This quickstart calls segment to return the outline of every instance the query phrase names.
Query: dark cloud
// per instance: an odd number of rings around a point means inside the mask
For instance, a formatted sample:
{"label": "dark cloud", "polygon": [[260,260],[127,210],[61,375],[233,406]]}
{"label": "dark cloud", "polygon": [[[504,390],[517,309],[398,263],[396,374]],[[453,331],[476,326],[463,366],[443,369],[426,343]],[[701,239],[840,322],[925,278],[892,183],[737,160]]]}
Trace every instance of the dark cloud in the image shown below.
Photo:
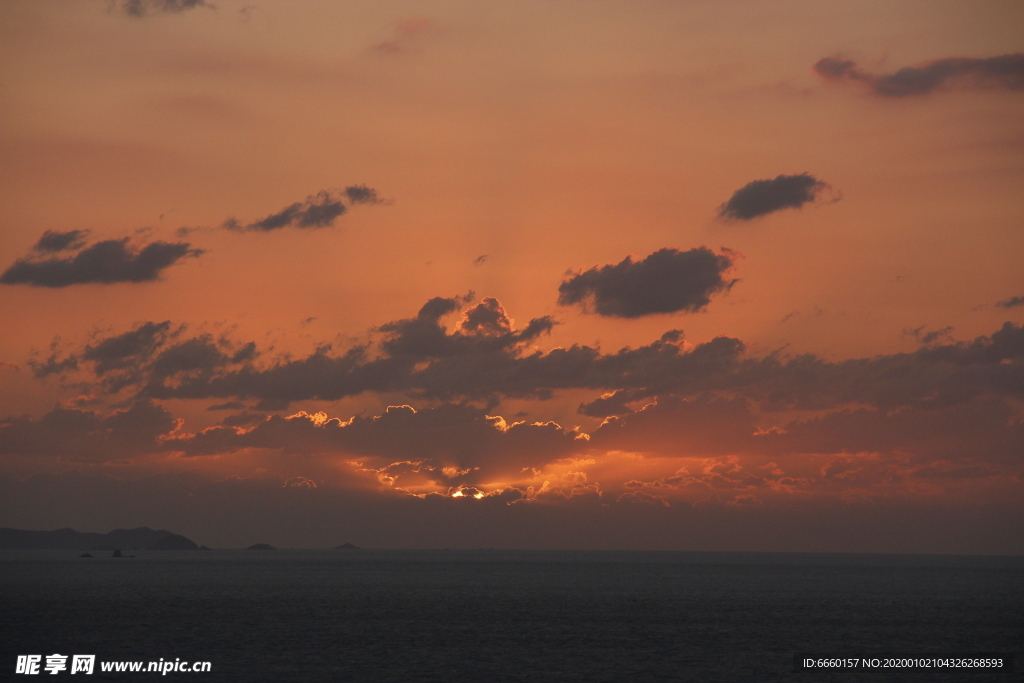
{"label": "dark cloud", "polygon": [[[294,453],[340,452],[374,458],[378,464],[370,466],[382,482],[400,486],[412,480],[450,485],[489,482],[495,477],[520,477],[524,469],[541,466],[581,451],[587,443],[576,430],[565,429],[554,423],[507,423],[501,417],[488,415],[485,410],[466,405],[444,404],[416,411],[409,406],[392,406],[380,415],[367,418],[358,416],[346,421],[320,414],[312,415],[302,412],[289,417],[266,417],[246,413],[226,419],[223,426],[210,428],[196,434],[182,436],[166,441],[166,448],[191,456],[211,455],[248,448],[276,449]],[[235,429],[236,424],[258,424],[250,430]]]}
{"label": "dark cloud", "polygon": [[214,9],[215,5],[205,0],[121,0],[118,7],[124,14],[134,17],[142,17],[162,13],[179,13],[189,10],[203,7]]}
{"label": "dark cloud", "polygon": [[[209,373],[216,369],[225,365],[232,360],[213,340],[208,334],[200,337],[190,339],[169,347],[162,351],[154,360],[150,368],[153,377],[160,378],[195,372]],[[255,344],[248,348],[255,349]]]}
{"label": "dark cloud", "polygon": [[472,334],[480,334],[496,336],[504,335],[512,332],[512,325],[503,307],[498,300],[492,297],[485,297],[482,301],[465,312],[459,329],[465,333]]}
{"label": "dark cloud", "polygon": [[491,297],[486,297],[479,303],[466,310],[454,333],[449,333],[439,321],[445,316],[456,311],[473,297],[471,292],[466,298],[434,298],[426,303],[415,318],[396,321],[381,326],[380,330],[386,334],[381,346],[391,357],[422,359],[485,354],[503,351],[527,342],[552,329],[555,323],[548,317],[533,319],[523,330],[514,331],[501,303]]}
{"label": "dark cloud", "polygon": [[578,408],[578,413],[592,417],[606,418],[615,415],[623,415],[633,411],[626,405],[634,400],[634,393],[626,390],[618,390],[602,396],[588,403],[582,403]]}
{"label": "dark cloud", "polygon": [[350,206],[362,204],[375,204],[382,203],[375,190],[364,185],[350,186],[339,192],[324,190],[309,196],[302,202],[296,202],[273,214],[253,223],[243,224],[233,217],[224,222],[223,227],[231,230],[268,232],[289,227],[304,229],[318,229],[332,226],[337,218],[346,213]]}
{"label": "dark cloud", "polygon": [[0,422],[0,455],[33,455],[53,457],[76,461],[105,461],[130,458],[158,451],[162,448],[161,438],[169,435],[180,426],[180,421],[175,419],[162,407],[147,401],[139,401],[129,408],[116,411],[105,417],[96,412],[73,409],[56,408],[37,420],[21,417]]}
{"label": "dark cloud", "polygon": [[724,248],[718,255],[705,246],[685,251],[666,248],[653,253],[642,260],[634,262],[630,256],[617,264],[609,264],[573,274],[559,286],[559,304],[565,306],[576,304],[604,316],[634,318],[652,314],[700,311],[710,303],[710,295],[728,290],[736,281],[722,277],[733,267],[734,253]]}
{"label": "dark cloud", "polygon": [[382,202],[376,190],[365,185],[353,185],[345,188],[344,193],[351,204],[377,204]]}
{"label": "dark cloud", "polygon": [[65,232],[48,231],[48,229],[42,236],[33,248],[35,251],[46,252],[57,252],[69,249],[76,249],[84,245],[84,240],[89,235],[89,230],[73,230]]}
{"label": "dark cloud", "polygon": [[729,200],[719,207],[719,217],[728,220],[748,220],[777,211],[790,208],[800,208],[804,205],[813,201],[830,185],[806,173],[795,175],[780,175],[773,179],[755,180],[736,190]]}
{"label": "dark cloud", "polygon": [[867,408],[837,410],[823,416],[791,421],[778,431],[755,435],[752,446],[758,451],[775,454],[801,453],[852,454],[868,452],[896,456],[907,466],[918,467],[932,462],[984,464],[1013,472],[1024,455],[1024,425],[1015,416],[1016,411],[1005,399],[996,397],[976,397],[958,404],[929,406],[913,410],[891,411]]}
{"label": "dark cloud", "polygon": [[757,429],[750,402],[743,398],[728,399],[702,395],[690,400],[669,394],[660,397],[655,401],[635,412],[622,417],[609,417],[591,436],[591,442],[594,446],[611,450],[645,451],[678,456],[696,456],[712,454],[741,452],[747,448],[751,436]]}
{"label": "dark cloud", "polygon": [[[138,248],[129,244],[129,237],[117,240],[101,241],[80,249],[73,256],[44,258],[33,256],[16,260],[0,277],[0,283],[57,288],[80,284],[98,283],[107,284],[128,282],[137,283],[157,280],[163,270],[185,258],[200,256],[204,250],[190,248],[190,243],[155,241]],[[79,234],[67,242],[67,236],[81,231],[71,231],[71,233],[45,233],[36,247],[37,251],[48,250],[45,246],[40,249],[40,245],[63,245],[60,250],[72,248],[80,238]]]}
{"label": "dark cloud", "polygon": [[1024,306],[1024,296],[1014,296],[996,303],[997,306],[1007,309],[1022,306]]}
{"label": "dark cloud", "polygon": [[[75,355],[80,373],[91,369],[99,379],[128,378],[138,394],[126,402],[133,407],[107,415],[83,409],[58,408],[39,419],[17,417],[0,422],[0,454],[94,460],[126,459],[171,451],[192,457],[246,451],[253,457],[327,463],[356,462],[348,476],[363,477],[387,489],[462,491],[467,503],[496,496],[508,501],[557,502],[587,499],[599,506],[628,490],[638,494],[623,502],[657,504],[715,497],[732,505],[758,505],[793,492],[827,496],[892,495],[970,485],[1004,487],[1018,477],[1024,452],[1024,426],[1018,416],[1024,393],[1024,327],[1010,323],[973,341],[926,344],[915,351],[834,362],[815,356],[746,358],[742,341],[722,336],[693,346],[676,329],[647,345],[607,353],[584,345],[538,351],[531,341],[551,324],[543,318],[518,329],[496,298],[470,304],[464,297],[428,300],[416,316],[382,326],[380,340],[336,353],[326,345],[304,358],[267,361],[252,346],[185,332],[166,323],[145,323],[128,332],[97,340]],[[495,408],[502,397],[544,398],[568,389],[593,389],[599,397],[579,407],[582,414],[606,418],[588,434],[553,423],[506,421]],[[258,410],[300,400],[333,400],[366,392],[406,393],[423,407],[393,406],[378,415],[338,419],[322,413],[264,417]],[[566,471],[577,463],[622,455],[681,459],[679,471],[623,484],[588,481],[587,473]],[[189,435],[154,399],[211,397],[230,398],[215,409],[242,409],[215,426]],[[550,482],[535,490],[524,483],[514,492],[494,482],[529,482],[541,478]],[[241,399],[258,400],[256,411],[246,409]],[[466,399],[486,399],[487,408],[467,403]],[[293,471],[288,477],[312,477],[311,471]]]}
{"label": "dark cloud", "polygon": [[856,62],[849,60],[845,60],[834,58],[822,58],[811,67],[822,77],[828,80],[836,80],[844,78],[858,78],[860,73],[856,68]]}
{"label": "dark cloud", "polygon": [[160,323],[146,322],[127,332],[100,340],[94,344],[87,345],[82,353],[82,359],[93,362],[96,375],[103,375],[112,371],[136,367],[143,361],[148,360],[159,346],[163,344],[171,332],[171,321],[164,321]]}
{"label": "dark cloud", "polygon": [[927,345],[932,344],[940,340],[954,341],[950,333],[955,329],[951,325],[936,330],[926,331],[924,325],[917,328],[905,329],[902,335],[912,337],[922,344]]}
{"label": "dark cloud", "polygon": [[901,97],[927,94],[936,90],[956,86],[983,89],[1024,90],[1024,53],[1015,53],[986,58],[944,58],[900,69],[894,73],[886,75],[871,74],[861,70],[853,61],[834,58],[824,58],[815,63],[813,68],[824,79],[834,81],[853,81],[865,84],[876,94],[886,97]]}
{"label": "dark cloud", "polygon": [[492,394],[491,388],[481,386],[485,380],[473,374],[490,366],[508,366],[503,360],[515,360],[525,344],[551,329],[554,323],[547,317],[532,320],[524,329],[513,330],[499,303],[487,300],[469,309],[456,329],[449,333],[439,320],[464,305],[464,299],[439,297],[427,302],[416,317],[381,325],[380,355],[373,357],[368,347],[356,346],[339,355],[333,355],[331,347],[325,345],[304,359],[284,361],[262,369],[248,362],[238,369],[206,376],[175,377],[173,384],[153,375],[143,392],[155,398],[248,397],[259,399],[259,409],[277,410],[286,408],[289,402],[312,398],[333,400],[370,391],[408,391],[432,398]]}
{"label": "dark cloud", "polygon": [[754,402],[742,397],[725,398],[704,394],[689,398],[665,394],[634,413],[606,419],[591,435],[590,444],[598,449],[625,450],[677,457],[700,457],[731,454],[758,455],[776,458],[797,454],[848,454],[875,453],[898,459],[903,466],[914,468],[936,462],[984,465],[1011,474],[1024,452],[1024,426],[1015,417],[1015,410],[1005,398],[979,396],[958,404],[925,406],[914,410],[893,411],[875,408],[844,408],[819,416],[787,420],[765,429],[757,425],[771,415],[759,415]]}
{"label": "dark cloud", "polygon": [[55,354],[51,354],[45,362],[30,361],[29,365],[33,370],[33,376],[37,378],[44,378],[53,374],[61,374],[78,368],[77,358],[73,356],[65,358],[60,358]]}
{"label": "dark cloud", "polygon": [[784,360],[773,356],[741,365],[733,380],[747,395],[757,399],[770,409],[822,409],[857,403],[893,410],[903,407],[923,408],[954,404],[985,395],[1024,396],[1024,328],[1008,323],[989,336],[981,336],[970,342],[925,346],[912,353],[903,353],[830,363],[811,354]]}
{"label": "dark cloud", "polygon": [[263,413],[257,412],[244,411],[242,412],[227,416],[221,422],[222,425],[230,427],[245,427],[255,425],[267,419],[267,415]]}
{"label": "dark cloud", "polygon": [[[225,363],[199,371],[167,373],[149,360],[134,382],[139,391],[152,398],[256,399],[260,410],[284,410],[292,400],[334,400],[367,392],[404,392],[421,398],[447,400],[466,398],[493,401],[496,397],[549,398],[559,389],[632,389],[631,401],[668,390],[699,390],[738,372],[744,347],[741,341],[723,337],[684,350],[681,332],[672,330],[652,344],[604,355],[596,348],[576,345],[544,352],[530,348],[530,344],[555,324],[547,317],[531,320],[524,328],[515,329],[498,301],[489,298],[467,309],[451,332],[445,328],[440,319],[458,310],[465,300],[436,297],[423,306],[417,317],[391,322],[379,328],[383,335],[378,344],[356,346],[337,354],[326,344],[305,358],[256,363],[259,357],[251,343],[240,347]],[[242,349],[251,355],[248,359],[239,357]]]}
{"label": "dark cloud", "polygon": [[62,358],[63,354],[61,350],[62,343],[59,337],[55,337],[50,346],[50,353],[45,361],[40,361],[34,358],[29,360],[27,364],[33,371],[33,376],[37,378],[44,378],[53,374],[61,374],[78,369],[78,357],[74,354]]}
{"label": "dark cloud", "polygon": [[[255,345],[200,335],[187,338],[167,323],[146,323],[129,332],[92,343],[82,351],[68,355],[78,363],[64,365],[65,371],[90,371],[112,391],[129,388],[150,399],[218,399],[224,402],[255,400],[258,410],[283,410],[293,401],[320,400],[333,401],[367,392],[399,392],[421,400],[496,402],[504,398],[550,399],[558,391],[586,389],[610,394],[579,407],[582,414],[600,417],[625,414],[655,397],[671,394],[685,398],[712,391],[746,399],[765,411],[798,410],[835,410],[852,404],[887,410],[939,408],[989,396],[1024,399],[1024,328],[1009,322],[992,334],[966,342],[940,343],[939,336],[925,335],[927,344],[913,352],[831,361],[814,355],[746,357],[742,340],[722,336],[695,345],[685,343],[681,332],[673,329],[651,344],[606,353],[585,344],[543,351],[532,346],[555,322],[542,316],[517,329],[497,299],[488,298],[467,307],[466,298],[436,298],[427,302],[414,317],[381,325],[379,340],[338,351],[325,344],[306,357],[272,359],[258,353]],[[68,360],[56,353],[42,365],[59,366]],[[449,329],[442,321],[465,308]]]}
{"label": "dark cloud", "polygon": [[171,321],[155,322],[147,321],[124,333],[101,338],[89,343],[80,351],[61,359],[55,348],[45,363],[32,362],[36,376],[41,377],[58,372],[66,372],[86,365],[109,392],[116,392],[130,385],[164,380],[171,377],[208,377],[224,366],[252,361],[257,355],[255,343],[235,344],[224,338],[215,340],[211,335],[205,334],[178,341],[185,332],[185,326],[172,327]]}
{"label": "dark cloud", "polygon": [[688,352],[683,350],[681,339],[670,333],[657,342],[634,349],[627,348],[605,355],[599,349],[580,345],[554,349],[546,353],[536,351],[527,354],[520,346],[485,354],[463,354],[439,359],[411,373],[406,380],[424,397],[435,398],[463,397],[481,399],[496,396],[548,399],[558,390],[574,388],[605,389],[628,388],[637,389],[637,398],[655,393],[667,386],[697,386],[726,371],[743,351],[742,342],[723,337],[698,345]]}
{"label": "dark cloud", "polygon": [[[553,323],[544,317],[519,328],[495,298],[438,297],[427,302],[415,316],[383,325],[375,342],[337,351],[325,345],[306,357],[267,359],[251,344],[234,343],[160,322],[143,323],[124,333],[106,336],[71,354],[81,375],[91,371],[102,382],[122,377],[138,392],[119,404],[130,407],[109,413],[86,409],[87,394],[38,418],[24,416],[0,420],[0,454],[17,467],[53,466],[46,459],[86,462],[130,461],[156,455],[194,457],[239,453],[229,462],[263,472],[251,480],[232,476],[207,493],[221,507],[247,485],[260,487],[253,510],[282,495],[362,495],[357,489],[373,490],[372,504],[414,505],[418,515],[482,515],[513,509],[551,521],[550,509],[580,510],[576,528],[589,528],[595,516],[714,509],[751,509],[770,514],[812,501],[847,516],[855,500],[884,505],[894,500],[1019,502],[1024,433],[1019,411],[1024,395],[1024,327],[1011,323],[975,340],[945,343],[918,329],[923,346],[912,352],[833,361],[815,355],[747,357],[742,341],[724,336],[700,344],[686,343],[677,329],[646,345],[609,352],[583,345],[540,351],[533,343]],[[568,389],[595,391],[579,412],[606,419],[587,433],[555,423],[503,419],[497,403],[505,397],[543,398]],[[241,401],[252,397],[259,408],[301,400],[331,400],[364,392],[406,393],[417,407],[393,405],[378,414],[332,417],[324,413],[264,416]],[[209,398],[215,395],[230,399],[210,409],[233,410],[219,425],[189,433],[155,398]],[[184,495],[181,505],[191,510],[203,500]],[[80,488],[68,484],[65,500],[75,500]],[[0,505],[18,509],[0,495]]]}

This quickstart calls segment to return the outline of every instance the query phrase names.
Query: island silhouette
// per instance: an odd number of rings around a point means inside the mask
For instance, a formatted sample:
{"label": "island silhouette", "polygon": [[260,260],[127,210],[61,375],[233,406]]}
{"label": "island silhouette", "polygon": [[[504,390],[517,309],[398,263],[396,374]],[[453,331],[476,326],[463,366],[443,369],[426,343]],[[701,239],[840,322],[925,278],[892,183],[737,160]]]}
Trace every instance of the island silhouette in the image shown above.
{"label": "island silhouette", "polygon": [[79,532],[69,528],[47,531],[22,530],[9,528],[0,528],[0,550],[77,550],[81,551],[166,550],[197,550],[200,546],[184,536],[165,530],[154,530],[147,527],[141,527],[133,529],[115,529],[106,534],[87,532]]}

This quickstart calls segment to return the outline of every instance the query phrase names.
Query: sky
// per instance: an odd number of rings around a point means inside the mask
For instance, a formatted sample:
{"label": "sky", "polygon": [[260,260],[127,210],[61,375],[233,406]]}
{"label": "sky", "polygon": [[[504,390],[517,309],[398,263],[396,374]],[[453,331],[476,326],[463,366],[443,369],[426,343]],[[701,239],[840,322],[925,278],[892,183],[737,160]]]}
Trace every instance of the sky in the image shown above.
{"label": "sky", "polygon": [[166,528],[212,547],[277,546],[455,547],[1021,554],[1024,550],[1024,104],[1024,6],[1011,0],[846,3],[673,0],[362,1],[101,0],[0,2],[0,526],[34,529]]}

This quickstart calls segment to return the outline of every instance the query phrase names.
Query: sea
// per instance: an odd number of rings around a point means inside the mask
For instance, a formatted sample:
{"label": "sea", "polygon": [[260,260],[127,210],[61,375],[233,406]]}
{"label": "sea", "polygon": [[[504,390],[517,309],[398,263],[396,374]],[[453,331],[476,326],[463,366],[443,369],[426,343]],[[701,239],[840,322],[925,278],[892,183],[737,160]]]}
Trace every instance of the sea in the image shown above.
{"label": "sea", "polygon": [[[289,550],[135,551],[121,559],[99,550],[88,560],[75,551],[2,551],[1,680],[114,680],[411,682],[444,681],[615,682],[638,681],[1020,681],[1024,641],[1024,557],[682,552],[480,550]],[[1012,656],[1014,668],[794,668],[794,658],[978,655],[992,653]],[[95,672],[17,673],[18,656],[51,655],[95,655]],[[102,662],[209,662],[209,672],[102,672]]]}

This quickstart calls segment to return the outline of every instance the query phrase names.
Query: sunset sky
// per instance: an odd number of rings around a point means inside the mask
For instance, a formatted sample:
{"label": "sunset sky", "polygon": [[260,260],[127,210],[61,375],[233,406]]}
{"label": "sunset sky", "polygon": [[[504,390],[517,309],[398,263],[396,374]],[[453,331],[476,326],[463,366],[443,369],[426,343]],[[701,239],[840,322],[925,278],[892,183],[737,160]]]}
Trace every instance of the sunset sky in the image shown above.
{"label": "sunset sky", "polygon": [[1014,0],[864,2],[657,0],[386,1],[1,0],[0,25],[0,526],[36,529],[166,528],[215,548],[265,542],[280,546],[582,548],[1024,553],[1024,6]]}

